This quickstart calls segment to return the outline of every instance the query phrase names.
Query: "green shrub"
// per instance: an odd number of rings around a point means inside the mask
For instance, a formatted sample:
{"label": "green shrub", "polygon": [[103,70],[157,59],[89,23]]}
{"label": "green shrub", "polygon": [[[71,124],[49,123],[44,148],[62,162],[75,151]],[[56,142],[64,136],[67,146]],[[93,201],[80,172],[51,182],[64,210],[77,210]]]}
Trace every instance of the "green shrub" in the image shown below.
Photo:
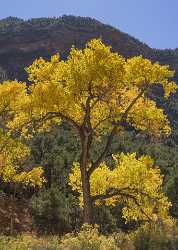
{"label": "green shrub", "polygon": [[114,238],[115,243],[119,249],[124,250],[138,250],[136,249],[135,249],[134,245],[133,236],[132,238],[131,234],[123,232],[120,230],[119,232],[112,234],[113,240]]}
{"label": "green shrub", "polygon": [[117,231],[118,229],[116,223],[116,219],[111,212],[111,209],[109,207],[103,206],[99,207],[97,206],[93,208],[93,222],[98,225],[100,225],[100,232],[104,234],[110,234]]}
{"label": "green shrub", "polygon": [[30,235],[24,235],[20,236],[15,237],[17,238],[11,237],[7,237],[1,236],[0,239],[0,250],[59,250],[59,238],[57,237],[53,237],[47,238],[49,237],[43,238],[38,238],[34,236]]}
{"label": "green shrub", "polygon": [[31,202],[32,208],[32,212],[35,228],[39,231],[37,232],[46,233],[50,233],[54,234],[59,233],[63,233],[71,231],[76,223],[76,220],[79,220],[79,216],[77,214],[77,208],[76,199],[70,194],[69,193],[68,197],[57,188],[55,187],[50,188],[52,189],[42,191],[36,196],[33,197]]}
{"label": "green shrub", "polygon": [[93,227],[86,225],[84,225],[79,233],[73,233],[65,235],[61,239],[57,236],[49,237],[41,237],[37,238],[36,236],[32,235],[25,234],[20,236],[14,237],[0,236],[0,250],[134,250],[132,243],[129,238],[126,234],[121,232],[114,235],[109,236],[105,236],[100,234],[97,227]]}
{"label": "green shrub", "polygon": [[100,235],[98,230],[97,227],[93,227],[86,225],[84,225],[79,233],[75,234],[69,234],[64,237],[61,241],[60,246],[60,250],[107,250],[119,250],[121,249],[117,246],[116,246],[114,238],[109,236],[107,237],[103,235]]}
{"label": "green shrub", "polygon": [[148,223],[138,229],[134,237],[134,243],[136,250],[178,250],[178,228],[176,225],[175,221],[168,219],[169,220],[161,221],[161,220],[156,222],[150,223]]}
{"label": "green shrub", "polygon": [[148,223],[141,227],[134,233],[125,233],[121,231],[108,236],[100,234],[97,226],[94,227],[86,225],[83,226],[80,232],[67,234],[61,238],[57,236],[53,237],[41,237],[37,238],[37,236],[29,235],[28,234],[15,237],[0,236],[0,250],[178,250],[178,229],[175,222],[172,220],[167,220],[165,221],[159,221],[152,223]]}

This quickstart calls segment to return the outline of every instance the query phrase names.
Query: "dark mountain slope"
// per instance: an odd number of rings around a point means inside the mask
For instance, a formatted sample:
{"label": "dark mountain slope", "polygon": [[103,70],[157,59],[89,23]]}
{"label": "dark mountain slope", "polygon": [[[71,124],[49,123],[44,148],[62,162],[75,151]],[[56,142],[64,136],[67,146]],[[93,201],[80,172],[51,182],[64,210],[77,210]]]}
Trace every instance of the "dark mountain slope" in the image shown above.
{"label": "dark mountain slope", "polygon": [[51,54],[58,52],[62,53],[63,58],[67,57],[70,47],[74,45],[80,48],[83,47],[88,40],[98,37],[102,38],[105,43],[111,45],[114,51],[117,51],[126,57],[130,57],[141,54],[145,57],[154,61],[158,61],[163,64],[169,64],[172,68],[176,70],[176,79],[178,82],[178,49],[172,50],[161,50],[153,49],[136,39],[108,25],[103,24],[95,19],[82,17],[68,16],[63,16],[58,18],[38,18],[25,21],[15,17],[10,17],[0,20],[0,69],[4,69],[6,71],[8,78],[14,79],[25,80],[26,78],[26,74],[24,68],[25,67],[31,64],[34,59],[41,56],[45,58],[49,58]]}
{"label": "dark mountain slope", "polygon": [[51,55],[59,51],[62,52],[63,57],[67,56],[68,52],[72,45],[79,47],[83,47],[88,40],[95,37],[101,37],[105,43],[112,45],[113,49],[126,57],[129,57],[141,54],[150,59],[156,60],[155,51],[146,45],[134,38],[108,25],[105,25],[94,19],[88,18],[69,16],[64,16],[59,18],[45,18],[33,19],[26,21],[12,17],[7,18],[0,21],[0,66],[6,70],[9,78],[17,78],[21,80],[25,78],[25,73],[24,68],[32,62],[36,58],[40,56],[47,58]]}
{"label": "dark mountain slope", "polygon": [[[31,64],[33,60],[41,56],[48,59],[53,54],[61,51],[63,58],[66,58],[72,45],[80,48],[83,47],[88,40],[98,37],[102,38],[105,43],[111,45],[114,51],[116,51],[126,57],[130,57],[141,54],[145,57],[154,61],[158,61],[163,64],[169,64],[172,68],[176,70],[176,79],[178,83],[178,49],[172,50],[168,49],[162,50],[153,49],[136,39],[108,25],[103,24],[95,19],[89,18],[70,16],[64,16],[57,18],[43,18],[33,19],[25,21],[22,19],[11,17],[1,20],[0,21],[0,79],[4,78],[4,77],[12,79],[16,78],[20,80],[26,80],[27,77],[24,68]],[[173,107],[171,105],[171,112],[174,114],[173,119],[177,117],[178,110],[174,104]],[[169,109],[169,104],[163,101],[165,109]],[[178,92],[174,99],[177,103],[178,96]],[[162,98],[159,102],[163,102]]]}

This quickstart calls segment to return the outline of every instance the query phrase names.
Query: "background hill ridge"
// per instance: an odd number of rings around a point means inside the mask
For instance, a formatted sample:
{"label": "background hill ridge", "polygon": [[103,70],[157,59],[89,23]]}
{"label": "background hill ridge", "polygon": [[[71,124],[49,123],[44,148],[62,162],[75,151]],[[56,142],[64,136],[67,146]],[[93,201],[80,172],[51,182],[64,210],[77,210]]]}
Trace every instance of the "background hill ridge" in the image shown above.
{"label": "background hill ridge", "polygon": [[64,15],[60,17],[33,18],[26,20],[20,18],[11,16],[0,20],[0,68],[4,70],[8,78],[13,79],[26,80],[26,74],[24,68],[32,63],[33,60],[41,56],[48,59],[53,54],[57,52],[61,52],[63,58],[66,58],[71,47],[73,45],[80,48],[84,46],[87,41],[91,39],[100,37],[107,44],[112,46],[113,50],[118,52],[127,58],[133,56],[142,54],[143,56],[152,60],[153,61],[158,61],[162,64],[169,64],[172,68],[176,70],[176,80],[178,80],[178,49],[155,49],[148,46],[148,45],[110,25],[105,24],[93,18],[68,15]]}

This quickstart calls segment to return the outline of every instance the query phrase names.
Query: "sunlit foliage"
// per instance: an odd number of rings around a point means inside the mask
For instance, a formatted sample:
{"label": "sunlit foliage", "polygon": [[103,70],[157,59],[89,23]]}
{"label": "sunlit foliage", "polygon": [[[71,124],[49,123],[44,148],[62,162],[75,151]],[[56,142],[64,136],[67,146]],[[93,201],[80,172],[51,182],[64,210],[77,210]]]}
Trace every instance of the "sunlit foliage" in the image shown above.
{"label": "sunlit foliage", "polygon": [[145,95],[146,91],[153,85],[162,83],[166,98],[170,93],[175,92],[177,87],[174,83],[167,80],[168,78],[173,76],[173,71],[169,70],[167,66],[161,66],[157,63],[153,64],[148,60],[141,57],[136,57],[126,60],[121,56],[116,53],[111,52],[111,48],[106,46],[99,40],[91,40],[83,51],[72,47],[68,60],[64,62],[58,55],[53,56],[49,62],[41,58],[35,61],[27,70],[29,74],[29,79],[32,83],[27,94],[26,89],[24,84],[16,82],[6,82],[1,86],[0,97],[11,95],[18,98],[15,104],[15,119],[9,125],[13,128],[23,125],[27,128],[31,120],[34,119],[33,130],[37,122],[41,122],[42,127],[46,128],[53,122],[59,123],[61,119],[67,119],[74,122],[77,126],[81,126],[85,120],[87,99],[89,99],[90,105],[90,123],[93,130],[99,130],[107,128],[107,130],[113,126],[113,123],[121,120],[125,111],[135,98],[140,95],[138,100],[129,111],[127,121],[137,128],[151,133],[158,134],[162,131],[169,133],[170,131],[169,124],[162,110],[157,108],[154,102],[148,99]]}
{"label": "sunlit foliage", "polygon": [[[114,155],[115,165],[114,169],[112,170],[103,162],[92,174],[90,178],[91,190],[92,198],[96,205],[100,205],[104,204],[108,206],[114,206],[118,203],[124,204],[123,213],[123,217],[127,220],[134,219],[147,220],[151,220],[155,218],[155,213],[162,217],[168,216],[167,215],[168,210],[171,205],[161,190],[163,180],[158,167],[154,165],[154,161],[148,156],[143,156],[137,159],[135,154],[128,154]],[[82,189],[81,176],[80,169],[78,164],[74,164],[70,178],[70,184],[74,190],[80,193],[81,206],[83,204]]]}
{"label": "sunlit foliage", "polygon": [[35,167],[31,170],[24,170],[24,166],[23,165],[27,156],[28,156],[30,152],[28,147],[23,144],[18,140],[16,139],[12,139],[10,136],[6,135],[1,131],[0,136],[0,146],[1,144],[0,151],[0,177],[3,182],[8,183],[20,183],[26,185],[37,186],[41,187],[44,181],[43,172],[43,171],[42,167]]}
{"label": "sunlit foliage", "polygon": [[[51,61],[46,61],[42,58],[35,60],[33,64],[27,68],[31,84],[27,89],[25,83],[15,82],[6,82],[0,86],[0,99],[2,99],[1,111],[12,118],[7,123],[7,127],[14,132],[20,131],[22,135],[34,134],[36,131],[49,129],[54,124],[58,124],[64,121],[72,126],[80,139],[81,147],[80,168],[78,168],[78,176],[81,173],[82,189],[78,190],[83,192],[84,208],[84,214],[87,209],[85,222],[90,222],[90,213],[89,208],[90,202],[90,193],[95,196],[107,194],[108,190],[116,189],[118,191],[127,188],[129,192],[117,195],[110,193],[111,197],[106,200],[106,204],[112,204],[121,199],[127,205],[123,210],[124,218],[143,219],[151,217],[153,213],[161,213],[165,214],[169,207],[169,203],[160,190],[162,182],[162,178],[157,168],[154,169],[152,160],[147,157],[136,159],[136,155],[121,155],[116,165],[116,169],[110,171],[104,162],[104,159],[110,148],[114,136],[128,126],[134,127],[135,129],[158,137],[163,134],[169,135],[171,132],[170,124],[163,110],[157,107],[156,103],[148,98],[148,93],[151,88],[156,85],[162,85],[166,99],[177,90],[177,85],[171,79],[175,73],[166,66],[162,66],[157,63],[153,63],[141,56],[134,57],[127,60],[117,53],[112,52],[111,48],[103,44],[101,40],[94,39],[89,41],[83,50],[73,47],[66,61],[60,59],[58,54],[51,57]],[[91,150],[96,139],[105,134],[109,136],[106,143],[103,147],[103,151],[98,157],[98,159],[92,159],[91,154]],[[96,183],[102,180],[106,183],[99,182],[96,189]],[[90,182],[91,187],[85,185]],[[140,193],[142,187],[144,193]],[[97,198],[96,203],[101,202]],[[142,205],[145,210],[141,209]]]}

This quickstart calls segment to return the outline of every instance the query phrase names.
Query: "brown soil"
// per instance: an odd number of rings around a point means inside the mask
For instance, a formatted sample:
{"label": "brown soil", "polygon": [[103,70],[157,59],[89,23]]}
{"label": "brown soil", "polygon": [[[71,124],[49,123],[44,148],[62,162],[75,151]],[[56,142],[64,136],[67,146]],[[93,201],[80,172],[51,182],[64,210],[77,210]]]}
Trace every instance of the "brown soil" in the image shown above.
{"label": "brown soil", "polygon": [[30,210],[28,204],[28,203],[20,201],[15,201],[13,202],[8,199],[0,199],[0,234],[4,234],[9,235],[13,230],[13,234],[17,234],[23,232],[31,232],[32,230],[32,219],[30,215]]}

